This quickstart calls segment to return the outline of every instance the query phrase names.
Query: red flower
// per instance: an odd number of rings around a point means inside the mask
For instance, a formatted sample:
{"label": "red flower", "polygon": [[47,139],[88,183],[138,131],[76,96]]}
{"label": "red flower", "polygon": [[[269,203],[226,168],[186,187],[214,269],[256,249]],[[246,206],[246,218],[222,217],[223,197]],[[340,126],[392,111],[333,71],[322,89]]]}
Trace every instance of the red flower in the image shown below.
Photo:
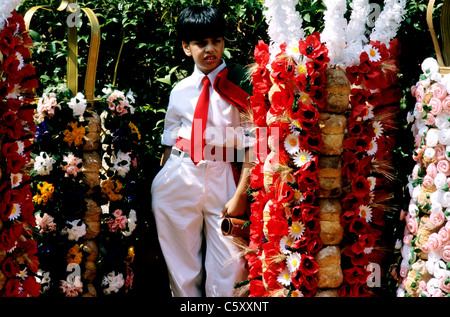
{"label": "red flower", "polygon": [[344,275],[344,279],[347,283],[352,284],[363,284],[367,282],[367,279],[370,274],[370,272],[361,267],[354,267],[345,270],[343,271]]}
{"label": "red flower", "polygon": [[23,232],[23,224],[21,223],[13,223],[10,228],[6,228],[1,232],[0,237],[0,249],[3,250],[8,251],[12,249],[16,244],[16,243]]}
{"label": "red flower", "polygon": [[304,275],[312,275],[318,272],[319,267],[313,256],[303,254],[301,258],[300,268],[299,266],[298,270]]}
{"label": "red flower", "polygon": [[263,297],[265,293],[265,287],[263,281],[258,279],[255,279],[250,281],[249,291],[250,293],[249,297]]}
{"label": "red flower", "polygon": [[30,276],[26,277],[22,284],[23,291],[32,297],[37,297],[40,295],[41,285],[36,279],[34,276]]}
{"label": "red flower", "polygon": [[254,54],[255,58],[258,65],[263,65],[264,67],[268,63],[270,58],[269,47],[267,44],[265,44],[263,40],[259,40],[258,43],[259,44],[255,47]]}
{"label": "red flower", "polygon": [[294,100],[294,93],[290,87],[289,85],[285,85],[284,87],[280,85],[279,88],[280,90],[275,91],[272,95],[271,102],[270,113],[276,116],[283,114],[283,112],[287,109],[292,107]]}
{"label": "red flower", "polygon": [[272,70],[271,75],[275,83],[280,84],[284,84],[293,79],[295,75],[295,71],[296,67],[295,63],[290,59],[282,57],[278,57],[272,62],[271,66]]}
{"label": "red flower", "polygon": [[345,248],[344,251],[344,255],[345,255],[350,258],[352,265],[357,266],[364,266],[368,264],[368,255],[364,253],[361,253],[357,254],[352,251],[351,248]]}
{"label": "red flower", "polygon": [[360,236],[359,236],[357,241],[351,246],[352,252],[356,253],[354,254],[359,254],[363,252],[366,248],[370,248],[374,246],[375,244],[375,237],[371,234],[364,234]]}
{"label": "red flower", "polygon": [[20,272],[20,268],[17,262],[11,257],[7,257],[1,264],[1,269],[5,276],[9,278],[13,277]]}
{"label": "red flower", "polygon": [[370,194],[370,185],[365,176],[358,176],[357,178],[352,181],[352,188],[355,195],[355,196],[359,197],[363,197],[366,196]]}
{"label": "red flower", "polygon": [[350,180],[356,178],[359,174],[359,162],[354,153],[350,151],[345,151],[343,154],[343,160],[344,166],[343,164],[342,172],[345,177]]}
{"label": "red flower", "polygon": [[319,118],[319,113],[317,109],[314,105],[310,104],[303,104],[299,102],[298,118],[302,128],[306,129],[310,129],[314,127],[317,123]]}
{"label": "red flower", "polygon": [[22,297],[26,296],[26,293],[21,292],[21,285],[18,279],[16,278],[10,278],[6,283],[5,287],[3,291],[3,297]]}
{"label": "red flower", "polygon": [[358,235],[362,235],[362,234],[366,233],[370,226],[369,225],[365,220],[364,218],[356,217],[358,218],[353,218],[350,222],[348,231]]}
{"label": "red flower", "polygon": [[301,54],[307,56],[307,57],[323,64],[329,63],[328,53],[328,49],[325,45],[321,43],[320,38],[320,33],[316,32],[306,38],[304,42],[302,39],[299,43],[299,50]]}

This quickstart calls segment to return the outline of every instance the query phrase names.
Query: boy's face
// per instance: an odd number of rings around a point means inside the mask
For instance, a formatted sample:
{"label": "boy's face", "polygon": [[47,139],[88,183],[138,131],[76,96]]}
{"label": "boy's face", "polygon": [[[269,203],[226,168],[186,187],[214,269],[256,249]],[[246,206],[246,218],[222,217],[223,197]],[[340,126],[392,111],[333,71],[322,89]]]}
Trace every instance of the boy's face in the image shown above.
{"label": "boy's face", "polygon": [[221,64],[221,58],[225,48],[225,42],[223,37],[219,37],[215,38],[207,38],[200,40],[193,40],[188,43],[184,41],[182,42],[183,50],[187,56],[192,56],[197,67],[206,75],[208,74]]}

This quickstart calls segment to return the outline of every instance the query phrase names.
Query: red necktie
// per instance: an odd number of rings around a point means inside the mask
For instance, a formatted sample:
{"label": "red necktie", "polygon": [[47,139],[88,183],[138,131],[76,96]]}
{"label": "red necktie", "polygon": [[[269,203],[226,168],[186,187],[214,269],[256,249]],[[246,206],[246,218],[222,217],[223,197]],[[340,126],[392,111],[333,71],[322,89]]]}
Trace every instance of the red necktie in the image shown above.
{"label": "red necktie", "polygon": [[209,78],[206,76],[202,79],[203,87],[195,109],[194,116],[191,133],[191,156],[192,160],[196,165],[203,159],[204,153],[205,142],[204,137],[204,133],[206,126],[207,119],[209,106],[209,89],[210,83]]}

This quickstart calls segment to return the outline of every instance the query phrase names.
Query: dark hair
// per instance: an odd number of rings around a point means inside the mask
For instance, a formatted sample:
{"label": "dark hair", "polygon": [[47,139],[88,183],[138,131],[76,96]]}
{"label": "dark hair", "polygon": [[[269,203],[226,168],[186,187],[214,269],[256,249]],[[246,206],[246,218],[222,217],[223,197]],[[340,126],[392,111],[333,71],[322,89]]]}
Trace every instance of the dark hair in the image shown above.
{"label": "dark hair", "polygon": [[225,37],[226,24],[225,20],[216,8],[210,6],[200,5],[191,5],[182,10],[182,11],[178,17],[177,26],[177,35],[179,40],[184,41],[188,43],[193,40],[200,40],[206,38]]}

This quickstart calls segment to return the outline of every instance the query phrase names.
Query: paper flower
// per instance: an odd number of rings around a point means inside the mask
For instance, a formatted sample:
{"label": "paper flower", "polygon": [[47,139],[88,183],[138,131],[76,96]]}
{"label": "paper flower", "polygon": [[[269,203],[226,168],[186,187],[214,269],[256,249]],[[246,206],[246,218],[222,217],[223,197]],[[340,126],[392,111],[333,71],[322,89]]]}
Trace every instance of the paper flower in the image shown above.
{"label": "paper flower", "polygon": [[34,168],[35,171],[40,175],[49,175],[50,173],[53,169],[53,164],[56,162],[54,158],[45,152],[40,152],[40,154],[39,155],[35,157]]}
{"label": "paper flower", "polygon": [[116,275],[115,271],[113,271],[103,278],[101,285],[104,286],[108,286],[102,291],[107,295],[108,295],[112,292],[113,292],[117,293],[123,286],[124,285],[124,281],[122,273],[119,273]]}
{"label": "paper flower", "polygon": [[71,99],[69,103],[68,101],[68,105],[73,111],[73,115],[76,117],[83,116],[84,113],[87,105],[87,101],[82,93],[78,92],[76,96],[72,98]]}
{"label": "paper flower", "polygon": [[294,253],[289,254],[286,259],[287,267],[290,273],[292,273],[299,268],[300,265],[302,260],[302,256],[298,252],[294,252]]}
{"label": "paper flower", "polygon": [[70,228],[66,227],[62,230],[63,235],[64,234],[68,234],[68,239],[71,240],[78,241],[79,239],[80,238],[86,234],[86,224],[81,222],[81,226],[77,224],[82,220],[78,219],[70,222],[69,221],[66,223],[72,226]]}
{"label": "paper flower", "polygon": [[68,176],[72,175],[76,177],[78,173],[82,171],[82,166],[81,168],[82,160],[82,159],[77,157],[71,152],[66,156],[65,154],[63,157],[63,163],[62,168],[65,172],[65,177],[70,177]]}

